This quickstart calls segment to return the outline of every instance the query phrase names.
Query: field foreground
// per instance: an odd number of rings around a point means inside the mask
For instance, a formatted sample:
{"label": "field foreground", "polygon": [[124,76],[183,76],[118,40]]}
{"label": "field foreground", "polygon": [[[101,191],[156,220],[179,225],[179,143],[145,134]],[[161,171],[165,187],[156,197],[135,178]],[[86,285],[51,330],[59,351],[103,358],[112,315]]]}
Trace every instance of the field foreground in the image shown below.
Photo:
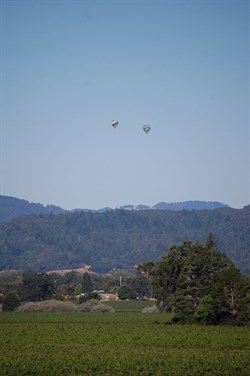
{"label": "field foreground", "polygon": [[98,375],[155,376],[159,375],[180,376],[202,376],[206,375],[227,376],[248,376],[250,372],[250,327],[220,327],[168,325],[168,314],[144,314],[136,312],[100,313],[51,313],[0,313],[0,365],[1,375],[8,376],[53,376]]}

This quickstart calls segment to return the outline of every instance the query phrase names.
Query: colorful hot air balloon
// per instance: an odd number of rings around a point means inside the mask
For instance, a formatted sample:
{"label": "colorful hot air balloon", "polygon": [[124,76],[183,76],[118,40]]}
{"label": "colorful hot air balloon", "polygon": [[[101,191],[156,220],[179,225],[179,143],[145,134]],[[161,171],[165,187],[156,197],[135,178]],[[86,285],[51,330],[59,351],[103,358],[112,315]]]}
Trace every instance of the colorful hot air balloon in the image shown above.
{"label": "colorful hot air balloon", "polygon": [[112,122],[112,126],[115,128],[118,126],[119,122],[117,120],[113,120]]}

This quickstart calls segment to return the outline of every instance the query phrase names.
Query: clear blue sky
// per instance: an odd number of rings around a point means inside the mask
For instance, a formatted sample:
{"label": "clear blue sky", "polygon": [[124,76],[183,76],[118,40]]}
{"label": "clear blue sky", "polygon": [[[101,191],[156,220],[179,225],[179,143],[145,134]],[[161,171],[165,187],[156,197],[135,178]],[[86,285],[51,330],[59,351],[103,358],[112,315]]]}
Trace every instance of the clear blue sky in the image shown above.
{"label": "clear blue sky", "polygon": [[[97,209],[107,206],[114,208],[126,204],[142,204],[153,205],[161,201],[172,202],[191,200],[221,201],[235,208],[241,208],[250,203],[250,193],[249,54],[250,4],[248,0],[169,1],[145,0],[122,1],[38,0],[1,0],[1,8],[1,194],[23,198],[32,202],[58,205],[66,209],[81,208]],[[146,136],[142,128],[145,123],[151,124],[151,130]],[[116,118],[121,123],[113,129],[110,122]]]}

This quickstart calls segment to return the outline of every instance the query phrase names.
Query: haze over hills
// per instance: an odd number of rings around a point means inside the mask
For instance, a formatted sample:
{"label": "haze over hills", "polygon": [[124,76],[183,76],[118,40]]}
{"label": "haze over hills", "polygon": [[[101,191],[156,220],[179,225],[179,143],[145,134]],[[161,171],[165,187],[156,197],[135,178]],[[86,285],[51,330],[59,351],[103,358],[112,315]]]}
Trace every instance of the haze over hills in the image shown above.
{"label": "haze over hills", "polygon": [[52,214],[66,213],[67,211],[59,207],[53,205],[49,205],[45,206],[39,203],[31,203],[27,200],[21,199],[15,197],[0,195],[0,221],[7,221],[22,215],[30,215],[47,214],[54,213]]}
{"label": "haze over hills", "polygon": [[[7,221],[23,215],[55,214],[65,214],[74,212],[87,211],[91,211],[104,212],[108,211],[115,210],[109,207],[102,208],[98,210],[86,209],[82,209],[78,208],[69,211],[54,205],[49,205],[45,206],[39,203],[30,203],[29,201],[9,196],[0,195],[0,221]],[[151,207],[147,205],[143,204],[137,205],[123,205],[118,209],[127,210],[132,210],[139,211],[152,209],[167,210],[179,211],[180,210],[211,210],[223,207],[228,207],[228,205],[218,202],[213,202],[201,201],[195,200],[197,201],[190,201],[171,203],[162,202],[158,203]]]}
{"label": "haze over hills", "polygon": [[91,271],[104,273],[114,268],[123,269],[131,268],[136,264],[148,261],[158,261],[163,254],[174,244],[179,244],[186,240],[199,243],[204,243],[209,233],[213,233],[217,241],[218,249],[226,254],[242,272],[250,274],[250,205],[240,209],[232,209],[227,206],[212,210],[181,210],[177,211],[153,209],[143,210],[126,210],[122,209],[108,210],[103,212],[95,211],[63,212],[56,215],[51,214],[29,215],[21,216],[10,221],[0,223],[0,270],[12,269],[42,271],[61,269],[79,268],[84,264],[91,265]]}

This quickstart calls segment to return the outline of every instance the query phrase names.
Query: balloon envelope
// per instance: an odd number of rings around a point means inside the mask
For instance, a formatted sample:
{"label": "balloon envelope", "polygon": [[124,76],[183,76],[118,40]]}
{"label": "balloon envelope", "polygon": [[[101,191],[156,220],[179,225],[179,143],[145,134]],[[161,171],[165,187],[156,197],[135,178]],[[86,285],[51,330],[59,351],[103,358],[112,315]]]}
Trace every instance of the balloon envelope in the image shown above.
{"label": "balloon envelope", "polygon": [[151,127],[149,124],[145,124],[143,127],[143,130],[146,132],[144,133],[148,133],[150,131]]}
{"label": "balloon envelope", "polygon": [[118,126],[119,122],[117,120],[113,120],[112,123],[112,125],[114,128]]}

